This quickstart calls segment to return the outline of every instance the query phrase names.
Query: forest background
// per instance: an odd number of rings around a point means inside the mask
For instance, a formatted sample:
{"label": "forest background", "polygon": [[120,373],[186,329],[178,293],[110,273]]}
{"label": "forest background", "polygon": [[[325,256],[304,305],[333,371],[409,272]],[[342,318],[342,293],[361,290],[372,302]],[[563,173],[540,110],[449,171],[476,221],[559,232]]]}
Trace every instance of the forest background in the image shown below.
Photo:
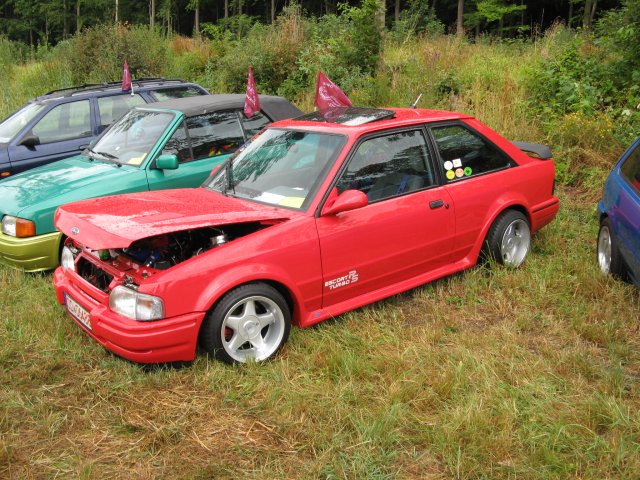
{"label": "forest background", "polygon": [[29,275],[0,266],[0,478],[371,478],[483,479],[640,478],[640,302],[636,287],[601,276],[594,257],[598,223],[595,207],[608,171],[640,130],[640,0],[520,1],[491,0],[382,3],[376,0],[335,4],[333,0],[297,3],[245,1],[38,1],[0,1],[0,117],[6,116],[31,97],[72,85],[120,80],[125,58],[135,78],[150,76],[179,77],[200,83],[214,92],[245,92],[248,66],[252,65],[259,92],[282,94],[310,112],[318,69],[323,71],[347,93],[356,106],[409,106],[421,93],[420,107],[456,110],[474,115],[507,138],[548,144],[554,152],[561,209],[557,219],[535,236],[527,263],[519,269],[476,267],[304,330],[294,329],[281,355],[262,365],[225,366],[202,355],[184,368],[143,368],[109,354],[75,325],[55,301],[50,274]]}

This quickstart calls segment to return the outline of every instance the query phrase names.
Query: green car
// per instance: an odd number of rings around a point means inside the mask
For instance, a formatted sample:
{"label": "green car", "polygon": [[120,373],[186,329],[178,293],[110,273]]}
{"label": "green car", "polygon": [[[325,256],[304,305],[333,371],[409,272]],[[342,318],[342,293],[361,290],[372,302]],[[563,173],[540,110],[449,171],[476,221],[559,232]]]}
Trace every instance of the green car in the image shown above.
{"label": "green car", "polygon": [[298,109],[284,98],[271,96],[260,96],[261,111],[247,119],[243,113],[245,95],[212,95],[175,99],[134,108],[102,134],[83,154],[26,171],[0,181],[0,215],[2,222],[0,237],[0,263],[31,272],[54,269],[59,263],[62,234],[55,229],[53,224],[55,208],[63,204],[84,199],[123,193],[199,186],[207,177],[211,170],[268,123],[302,114]]}

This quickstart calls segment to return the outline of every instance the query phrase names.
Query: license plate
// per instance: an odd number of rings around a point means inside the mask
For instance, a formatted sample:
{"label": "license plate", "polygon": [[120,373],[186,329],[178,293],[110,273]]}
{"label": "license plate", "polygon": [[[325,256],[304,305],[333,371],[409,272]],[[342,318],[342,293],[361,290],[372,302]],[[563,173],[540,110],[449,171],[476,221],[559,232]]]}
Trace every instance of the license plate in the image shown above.
{"label": "license plate", "polygon": [[88,311],[74,300],[73,298],[66,294],[65,295],[65,302],[68,312],[88,329],[91,330],[90,315]]}

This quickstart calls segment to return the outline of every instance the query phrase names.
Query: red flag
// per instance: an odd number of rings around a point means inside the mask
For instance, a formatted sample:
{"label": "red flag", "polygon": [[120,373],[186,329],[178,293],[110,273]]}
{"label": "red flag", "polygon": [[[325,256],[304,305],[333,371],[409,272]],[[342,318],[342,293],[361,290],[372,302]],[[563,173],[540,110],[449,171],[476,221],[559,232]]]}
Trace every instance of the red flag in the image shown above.
{"label": "red flag", "polygon": [[132,82],[128,64],[126,60],[125,59],[124,65],[122,83],[122,91],[128,91],[132,89]]}
{"label": "red flag", "polygon": [[315,106],[321,109],[332,107],[339,107],[341,106],[346,107],[353,106],[351,102],[341,89],[336,85],[323,73],[319,71],[318,73],[315,102]]}
{"label": "red flag", "polygon": [[245,116],[249,118],[259,111],[261,107],[259,98],[253,76],[252,68],[249,66],[248,75],[248,79],[245,102],[244,108],[244,112]]}

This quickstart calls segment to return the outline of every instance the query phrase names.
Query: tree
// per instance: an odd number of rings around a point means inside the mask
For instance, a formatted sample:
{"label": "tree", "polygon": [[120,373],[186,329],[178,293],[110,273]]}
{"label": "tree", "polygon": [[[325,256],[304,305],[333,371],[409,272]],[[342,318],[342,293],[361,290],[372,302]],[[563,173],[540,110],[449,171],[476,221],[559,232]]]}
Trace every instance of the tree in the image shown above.
{"label": "tree", "polygon": [[583,15],[583,27],[586,29],[591,29],[595,15],[597,4],[597,0],[585,0],[585,5]]}
{"label": "tree", "polygon": [[456,32],[458,36],[460,36],[464,35],[464,0],[458,0],[457,13]]}

